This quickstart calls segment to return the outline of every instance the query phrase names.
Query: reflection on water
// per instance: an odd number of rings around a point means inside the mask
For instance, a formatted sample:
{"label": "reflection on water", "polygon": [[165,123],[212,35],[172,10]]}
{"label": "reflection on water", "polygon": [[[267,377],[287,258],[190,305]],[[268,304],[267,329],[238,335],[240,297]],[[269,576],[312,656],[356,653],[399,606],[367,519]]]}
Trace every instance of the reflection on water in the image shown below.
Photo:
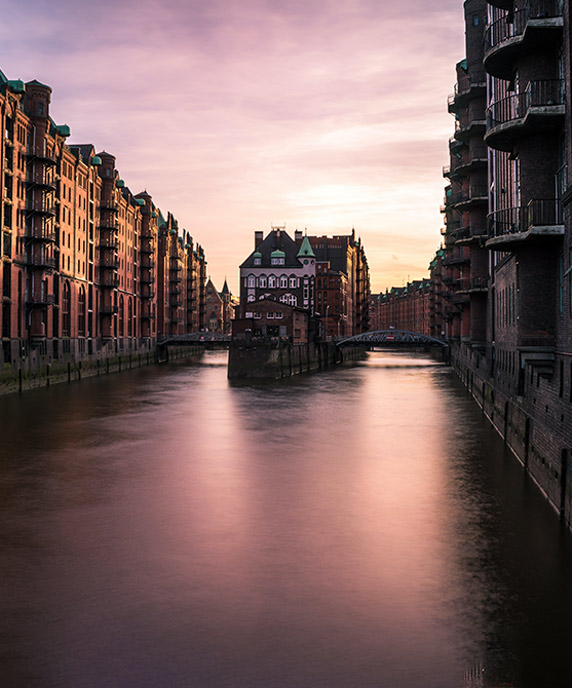
{"label": "reflection on water", "polygon": [[1,649],[5,685],[12,687],[255,687],[460,688],[465,685],[488,686],[502,683],[520,688],[569,686],[567,658],[572,635],[568,621],[572,608],[571,547],[557,520],[447,369],[417,354],[374,352],[360,365],[269,384],[229,385],[224,354],[209,352],[202,365],[149,368],[0,399],[0,491],[3,508],[0,532]]}

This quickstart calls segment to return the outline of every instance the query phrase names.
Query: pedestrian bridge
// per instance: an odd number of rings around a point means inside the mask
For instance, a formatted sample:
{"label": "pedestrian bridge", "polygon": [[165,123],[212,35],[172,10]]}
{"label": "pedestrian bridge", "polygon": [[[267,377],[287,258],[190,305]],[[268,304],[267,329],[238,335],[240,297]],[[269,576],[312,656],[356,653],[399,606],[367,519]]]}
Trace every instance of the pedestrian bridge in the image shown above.
{"label": "pedestrian bridge", "polygon": [[158,345],[163,346],[170,345],[174,346],[193,345],[201,345],[210,346],[230,343],[231,335],[219,333],[203,331],[199,332],[176,335],[168,335],[158,339]]}
{"label": "pedestrian bridge", "polygon": [[336,342],[338,347],[349,346],[420,347],[440,346],[444,349],[448,348],[448,343],[444,340],[438,339],[421,333],[391,329],[385,330],[377,330],[359,334]]}

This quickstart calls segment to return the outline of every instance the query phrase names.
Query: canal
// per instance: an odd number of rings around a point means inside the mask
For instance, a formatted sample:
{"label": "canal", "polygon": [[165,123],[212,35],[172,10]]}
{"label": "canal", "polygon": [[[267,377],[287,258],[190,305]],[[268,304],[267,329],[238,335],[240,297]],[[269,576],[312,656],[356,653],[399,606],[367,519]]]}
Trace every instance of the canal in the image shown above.
{"label": "canal", "polygon": [[557,519],[450,371],[420,354],[373,352],[363,362],[328,372],[260,385],[228,384],[224,353],[207,352],[202,363],[147,368],[0,398],[0,552],[0,684],[9,688],[252,688],[455,688],[505,685],[517,688],[570,687],[572,636],[572,544]]}

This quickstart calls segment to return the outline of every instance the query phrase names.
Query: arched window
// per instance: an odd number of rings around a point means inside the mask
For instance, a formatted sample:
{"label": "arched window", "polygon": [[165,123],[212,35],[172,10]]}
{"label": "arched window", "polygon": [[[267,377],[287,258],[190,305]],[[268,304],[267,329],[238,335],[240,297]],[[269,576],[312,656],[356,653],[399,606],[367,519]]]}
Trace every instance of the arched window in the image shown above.
{"label": "arched window", "polygon": [[249,275],[248,278],[248,288],[254,288],[255,286],[255,276],[253,275]]}
{"label": "arched window", "polygon": [[296,276],[292,275],[291,275],[289,279],[289,284],[290,288],[296,288],[298,285]]}
{"label": "arched window", "polygon": [[271,288],[276,288],[276,277],[272,275],[268,277],[268,287]]}
{"label": "arched window", "polygon": [[288,279],[286,275],[282,275],[280,278],[280,288],[287,288],[288,286]]}
{"label": "arched window", "polygon": [[124,300],[122,295],[120,296],[119,305],[119,336],[122,337],[124,336]]}
{"label": "arched window", "polygon": [[71,304],[71,298],[70,285],[68,280],[64,284],[62,292],[62,336],[66,337],[70,337],[70,326]]}
{"label": "arched window", "polygon": [[253,294],[249,294],[251,295],[248,295],[247,300],[248,302],[252,302],[255,301],[255,296]]}
{"label": "arched window", "polygon": [[129,338],[133,336],[133,311],[132,298],[129,296],[128,303],[127,320],[128,334]]}
{"label": "arched window", "polygon": [[295,295],[291,294],[287,293],[289,294],[284,294],[280,297],[280,301],[284,303],[288,304],[292,306],[297,306],[297,298]]}
{"label": "arched window", "polygon": [[267,284],[267,278],[265,275],[261,275],[259,278],[259,286],[262,288],[266,288]]}
{"label": "arched window", "polygon": [[86,332],[86,303],[85,290],[83,286],[80,289],[78,297],[78,336],[84,337]]}

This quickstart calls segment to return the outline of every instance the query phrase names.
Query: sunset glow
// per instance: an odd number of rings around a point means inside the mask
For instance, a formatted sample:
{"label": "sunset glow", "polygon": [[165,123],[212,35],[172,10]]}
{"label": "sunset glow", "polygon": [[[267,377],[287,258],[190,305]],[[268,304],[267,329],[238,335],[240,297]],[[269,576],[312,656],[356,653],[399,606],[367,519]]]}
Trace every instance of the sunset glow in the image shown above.
{"label": "sunset glow", "polygon": [[134,194],[146,188],[162,211],[171,211],[205,249],[212,278],[220,289],[226,276],[232,291],[238,293],[238,265],[251,251],[254,230],[269,230],[271,223],[285,224],[288,231],[307,228],[310,234],[349,233],[354,226],[368,253],[373,292],[426,275],[427,266],[440,241],[441,167],[448,162],[447,141],[454,125],[445,104],[455,78],[453,64],[463,57],[462,4],[461,0],[391,2],[367,0],[348,0],[341,5],[314,0],[273,3],[263,0],[240,0],[236,2],[185,0],[129,2],[33,1],[4,4],[0,36],[3,47],[0,67],[9,79],[38,80],[52,86],[51,118],[71,126],[70,143],[89,143],[116,156],[119,171]]}

